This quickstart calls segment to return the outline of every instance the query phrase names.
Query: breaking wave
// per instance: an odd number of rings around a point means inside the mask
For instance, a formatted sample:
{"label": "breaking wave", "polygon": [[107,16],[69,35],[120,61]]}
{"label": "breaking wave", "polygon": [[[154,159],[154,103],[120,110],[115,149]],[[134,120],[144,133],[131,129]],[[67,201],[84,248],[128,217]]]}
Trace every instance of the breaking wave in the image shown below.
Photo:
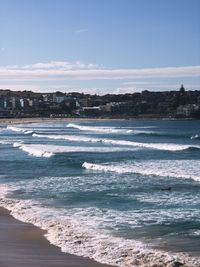
{"label": "breaking wave", "polygon": [[0,144],[5,145],[11,144],[14,143],[7,140],[0,140]]}
{"label": "breaking wave", "polygon": [[105,153],[121,151],[126,151],[131,149],[126,148],[114,147],[91,147],[71,146],[62,146],[52,145],[32,144],[27,144],[15,143],[14,142],[13,147],[16,147],[26,152],[30,155],[38,157],[44,157],[48,158],[58,153],[67,153],[72,152],[70,153],[77,152],[84,152],[89,153],[87,152],[100,153]]}
{"label": "breaking wave", "polygon": [[191,140],[195,139],[199,139],[200,141],[200,136],[197,134],[191,136]]}
{"label": "breaking wave", "polygon": [[78,136],[72,135],[47,135],[35,134],[35,133],[31,136],[35,137],[44,138],[65,140],[78,142],[82,142],[101,143],[110,144],[114,145],[123,146],[136,147],[154,149],[172,151],[180,151],[190,149],[200,149],[200,145],[187,145],[168,143],[144,143],[131,141],[102,138],[97,138],[82,136],[76,135]]}
{"label": "breaking wave", "polygon": [[7,130],[10,130],[16,132],[21,132],[25,134],[31,134],[34,132],[32,130],[24,128],[21,128],[13,126],[7,126]]}
{"label": "breaking wave", "polygon": [[167,177],[186,178],[195,180],[200,182],[200,176],[199,172],[200,168],[200,160],[158,160],[160,161],[147,160],[147,161],[135,162],[124,164],[97,164],[85,162],[83,163],[82,167],[86,169],[91,170],[107,172],[114,172],[122,174],[123,173],[132,173],[145,175],[149,176],[150,175],[158,176]]}
{"label": "breaking wave", "polygon": [[3,132],[7,130],[7,128],[3,127],[1,129],[0,127],[0,132]]}
{"label": "breaking wave", "polygon": [[[8,209],[14,217],[22,221],[33,224],[42,229],[47,231],[46,238],[53,244],[61,248],[63,252],[69,253],[85,257],[88,257],[100,262],[115,265],[121,267],[130,267],[135,266],[142,267],[146,266],[150,267],[157,266],[166,266],[170,267],[174,266],[177,261],[184,264],[181,266],[194,267],[198,267],[200,262],[199,257],[190,257],[182,253],[170,253],[154,249],[151,248],[139,241],[121,238],[112,236],[106,231],[96,228],[96,224],[103,218],[104,214],[99,210],[95,208],[89,208],[85,210],[81,209],[74,209],[68,210],[51,208],[43,206],[38,202],[29,200],[19,200],[7,197],[7,193],[13,192],[8,187],[1,185],[0,189],[0,205]],[[93,216],[94,212],[99,218]],[[87,214],[90,212],[91,216]]]}
{"label": "breaking wave", "polygon": [[82,131],[89,131],[105,133],[132,133],[133,131],[129,129],[124,128],[110,127],[105,127],[89,126],[82,126],[77,124],[71,123],[70,123],[66,126],[69,128],[73,128],[78,129]]}

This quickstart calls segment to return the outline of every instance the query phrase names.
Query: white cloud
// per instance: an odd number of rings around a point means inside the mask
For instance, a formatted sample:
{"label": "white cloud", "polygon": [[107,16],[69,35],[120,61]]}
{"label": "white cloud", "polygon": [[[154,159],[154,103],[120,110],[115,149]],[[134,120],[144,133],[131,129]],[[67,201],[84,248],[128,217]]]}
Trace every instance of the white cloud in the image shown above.
{"label": "white cloud", "polygon": [[[16,65],[8,66],[4,67],[4,69],[21,70],[33,71],[34,70],[42,71],[55,70],[65,71],[69,70],[86,69],[96,69],[103,68],[103,66],[102,65],[94,64],[85,64],[79,61],[77,61],[74,63],[73,63],[66,61],[51,61],[47,63],[38,63],[27,65]],[[1,66],[0,68],[1,70]]]}
{"label": "white cloud", "polygon": [[[30,65],[26,65],[21,68],[25,69],[44,69],[65,68],[67,67],[71,68],[72,67],[70,63],[65,61],[52,61],[48,63],[38,63]],[[21,66],[17,66],[18,68]]]}
{"label": "white cloud", "polygon": [[[108,93],[108,88],[92,87],[88,87],[82,86],[82,87],[67,85],[61,85],[43,86],[35,85],[27,83],[28,84],[16,84],[8,83],[10,84],[2,85],[0,83],[0,89],[5,89],[3,90],[9,89],[14,91],[18,91],[29,90],[36,92],[47,93],[58,91],[64,92],[65,93],[76,92],[88,94],[94,94],[103,95],[107,93]],[[111,89],[112,93],[116,93],[114,89]]]}
{"label": "white cloud", "polygon": [[[0,83],[0,89],[10,89],[16,91],[30,90],[36,92],[43,92],[41,93],[60,91],[68,93],[69,92],[78,92],[83,93],[103,95],[109,93],[118,94],[131,93],[140,92],[145,90],[154,91],[173,90],[177,90],[181,87],[179,82],[175,83],[166,83],[168,84],[162,83],[149,84],[143,83],[145,84],[139,83],[133,84],[129,86],[118,85],[109,87],[104,86],[100,87],[91,86],[87,86],[83,84],[81,85],[75,84],[77,85],[63,84],[59,85],[55,84],[50,85],[42,84],[44,85],[36,84],[31,83],[33,82],[27,81],[27,83],[20,83],[16,84],[16,83],[11,81],[9,82],[4,84]],[[189,83],[184,83],[184,87],[187,89],[192,90],[199,90],[200,88],[199,84]]]}
{"label": "white cloud", "polygon": [[74,63],[72,63],[65,61],[52,61],[48,63],[38,63],[30,65],[26,65],[20,66],[20,65],[0,67],[0,79],[31,80],[58,80],[111,80],[128,79],[151,78],[157,78],[182,77],[200,77],[200,66],[169,67],[165,68],[156,68],[134,69],[107,69],[101,65],[95,64],[85,64],[78,61]]}
{"label": "white cloud", "polygon": [[130,86],[143,85],[147,85],[154,84],[152,85],[156,84],[156,82],[144,81],[125,81],[127,82],[123,82],[122,85],[123,87]]}

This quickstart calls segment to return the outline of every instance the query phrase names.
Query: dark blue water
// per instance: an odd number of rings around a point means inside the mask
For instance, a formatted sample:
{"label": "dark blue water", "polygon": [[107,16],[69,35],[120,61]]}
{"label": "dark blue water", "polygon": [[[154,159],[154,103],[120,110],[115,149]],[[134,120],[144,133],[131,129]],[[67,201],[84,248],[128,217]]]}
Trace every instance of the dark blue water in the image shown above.
{"label": "dark blue water", "polygon": [[[154,255],[161,261],[165,262],[166,253],[171,256],[178,252],[185,252],[185,257],[192,256],[199,256],[200,252],[200,121],[156,121],[114,120],[112,121],[85,121],[33,124],[9,126],[0,126],[0,180],[1,204],[12,210],[14,216],[22,220],[31,222],[43,228],[48,230],[48,239],[53,243],[61,247],[63,251],[94,258],[99,261],[126,266],[134,266],[133,258],[139,253],[143,253],[143,259],[148,260]],[[192,264],[197,267],[199,263],[197,258]]]}

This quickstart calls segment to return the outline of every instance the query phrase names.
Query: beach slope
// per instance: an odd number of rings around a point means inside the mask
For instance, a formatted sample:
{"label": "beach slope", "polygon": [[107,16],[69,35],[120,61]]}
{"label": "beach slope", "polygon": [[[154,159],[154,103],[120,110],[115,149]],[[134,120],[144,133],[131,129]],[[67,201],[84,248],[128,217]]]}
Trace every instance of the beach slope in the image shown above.
{"label": "beach slope", "polygon": [[46,238],[44,237],[45,231],[39,229],[31,224],[29,224],[19,221],[12,217],[6,209],[0,207],[0,266],[3,267],[110,267],[110,266],[101,264],[89,259],[67,254],[61,252],[60,249],[50,244]]}

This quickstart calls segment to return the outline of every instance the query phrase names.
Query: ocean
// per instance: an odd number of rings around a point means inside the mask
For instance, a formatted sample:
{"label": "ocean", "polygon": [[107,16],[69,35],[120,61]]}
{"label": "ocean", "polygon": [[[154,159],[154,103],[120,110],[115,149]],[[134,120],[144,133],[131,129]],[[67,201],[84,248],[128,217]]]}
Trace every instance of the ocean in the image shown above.
{"label": "ocean", "polygon": [[124,267],[137,266],[166,266],[171,262],[179,261],[191,266],[200,266],[200,121],[136,120],[71,120],[73,121],[9,125],[0,125],[0,205],[10,210],[13,216],[23,221],[31,223],[47,231],[46,237],[53,244],[60,247],[62,251],[94,259],[100,262]]}

